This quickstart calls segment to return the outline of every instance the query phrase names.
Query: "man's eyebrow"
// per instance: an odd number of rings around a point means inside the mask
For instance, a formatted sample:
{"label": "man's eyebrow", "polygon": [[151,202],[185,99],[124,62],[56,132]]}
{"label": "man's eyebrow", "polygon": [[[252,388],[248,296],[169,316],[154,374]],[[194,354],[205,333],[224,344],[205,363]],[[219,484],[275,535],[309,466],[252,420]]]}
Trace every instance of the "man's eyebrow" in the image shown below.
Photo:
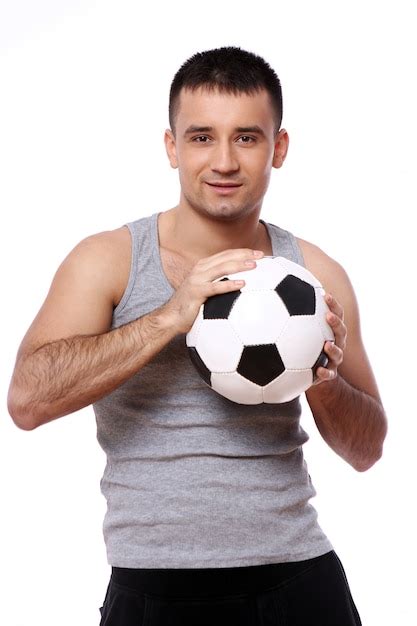
{"label": "man's eyebrow", "polygon": [[191,134],[194,133],[198,133],[211,132],[214,128],[210,126],[204,126],[190,125],[186,130],[184,134],[185,135]]}
{"label": "man's eyebrow", "polygon": [[258,134],[264,136],[265,136],[265,134],[261,127],[260,128],[257,124],[252,126],[242,127],[238,127],[237,126],[236,131],[242,133],[249,133]]}
{"label": "man's eyebrow", "polygon": [[[265,137],[265,134],[261,127],[257,125],[252,126],[236,127],[234,132],[245,133],[252,133],[261,135]],[[185,135],[196,133],[205,133],[213,131],[213,127],[209,126],[204,126],[190,125],[186,130],[184,134]]]}

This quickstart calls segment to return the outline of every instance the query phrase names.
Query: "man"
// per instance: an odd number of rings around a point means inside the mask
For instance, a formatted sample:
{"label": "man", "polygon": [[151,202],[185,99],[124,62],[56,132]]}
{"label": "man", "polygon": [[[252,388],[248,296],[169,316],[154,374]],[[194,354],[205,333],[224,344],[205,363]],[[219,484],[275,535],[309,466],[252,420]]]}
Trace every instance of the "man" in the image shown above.
{"label": "man", "polygon": [[325,344],[329,364],[317,370],[317,382],[305,393],[320,432],[328,444],[358,471],[366,471],[380,458],[387,425],[377,387],[361,338],[358,309],[353,289],[344,270],[316,246],[259,219],[272,168],[281,168],[288,150],[288,133],[281,127],[282,103],[279,79],[263,58],[237,48],[223,48],[196,54],[183,65],[173,79],[170,96],[170,128],[164,135],[170,165],[179,171],[181,191],[179,204],[174,208],[84,240],[65,259],[55,275],[49,294],[20,346],[9,394],[10,413],[18,427],[30,429],[94,403],[99,439],[108,460],[101,487],[109,505],[103,530],[112,574],[102,610],[101,626],[144,624],[206,625],[285,624],[292,626],[348,626],[361,623],[339,559],[318,524],[316,512],[308,502],[315,493],[303,459],[302,446],[308,438],[299,425],[300,399],[285,404],[248,406],[235,404],[214,393],[197,375],[188,358],[184,339],[202,304],[209,296],[242,288],[240,281],[215,281],[222,276],[252,268],[263,255],[281,255],[305,265],[323,283],[330,312],[327,318],[336,340]]}

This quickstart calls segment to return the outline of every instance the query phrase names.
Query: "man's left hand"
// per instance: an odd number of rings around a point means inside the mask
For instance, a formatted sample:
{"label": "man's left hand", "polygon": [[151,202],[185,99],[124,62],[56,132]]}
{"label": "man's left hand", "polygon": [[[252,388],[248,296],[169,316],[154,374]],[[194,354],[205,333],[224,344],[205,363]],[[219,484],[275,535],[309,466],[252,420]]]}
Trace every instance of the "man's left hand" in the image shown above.
{"label": "man's left hand", "polygon": [[335,337],[335,341],[326,341],[324,347],[324,351],[329,360],[326,367],[317,367],[316,374],[315,385],[335,379],[337,375],[337,371],[343,360],[343,355],[346,345],[347,329],[344,323],[344,313],[342,305],[330,294],[326,292],[325,299],[329,309],[326,315],[326,320],[332,329]]}

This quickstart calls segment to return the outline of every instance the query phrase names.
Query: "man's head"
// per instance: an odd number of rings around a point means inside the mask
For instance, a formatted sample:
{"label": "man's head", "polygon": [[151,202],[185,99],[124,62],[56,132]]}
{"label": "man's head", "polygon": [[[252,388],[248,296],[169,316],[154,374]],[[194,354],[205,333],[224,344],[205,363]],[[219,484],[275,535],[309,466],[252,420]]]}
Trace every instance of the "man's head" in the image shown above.
{"label": "man's head", "polygon": [[181,190],[180,207],[213,218],[225,220],[234,220],[259,213],[269,183],[271,168],[280,168],[285,160],[288,147],[288,135],[284,129],[280,129],[282,109],[280,83],[275,73],[261,58],[237,48],[223,48],[196,54],[181,67],[172,82],[170,106],[171,128],[165,131],[165,143],[171,166],[179,170]]}
{"label": "man's head", "polygon": [[216,91],[235,95],[242,94],[252,95],[263,90],[268,93],[274,117],[275,133],[279,131],[282,119],[282,93],[279,79],[275,72],[263,58],[252,53],[236,47],[224,47],[196,53],[183,64],[174,77],[171,85],[169,103],[169,119],[171,128],[175,136],[175,124],[180,104],[180,96],[182,90],[196,91],[199,87],[209,91]]}

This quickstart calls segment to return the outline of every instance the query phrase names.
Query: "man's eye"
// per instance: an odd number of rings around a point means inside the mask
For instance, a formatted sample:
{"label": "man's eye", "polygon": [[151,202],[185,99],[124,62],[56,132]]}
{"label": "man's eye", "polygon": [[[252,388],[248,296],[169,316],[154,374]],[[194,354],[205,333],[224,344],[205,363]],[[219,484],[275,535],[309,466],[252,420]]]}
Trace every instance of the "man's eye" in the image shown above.
{"label": "man's eye", "polygon": [[253,137],[247,136],[240,136],[239,139],[242,143],[250,143],[254,141],[255,141]]}
{"label": "man's eye", "polygon": [[207,142],[209,138],[206,136],[198,136],[193,138],[193,141],[199,143],[205,143]]}

